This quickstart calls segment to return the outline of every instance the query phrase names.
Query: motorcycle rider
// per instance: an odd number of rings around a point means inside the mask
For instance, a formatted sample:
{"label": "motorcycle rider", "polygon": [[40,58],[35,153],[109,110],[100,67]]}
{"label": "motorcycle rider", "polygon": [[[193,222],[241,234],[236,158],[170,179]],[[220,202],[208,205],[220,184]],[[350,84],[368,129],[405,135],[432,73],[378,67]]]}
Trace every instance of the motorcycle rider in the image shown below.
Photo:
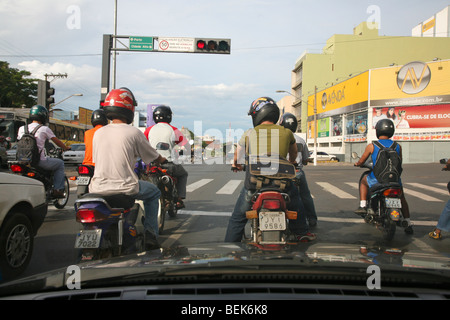
{"label": "motorcycle rider", "polygon": [[[251,105],[248,115],[251,115],[254,128],[246,131],[241,138],[237,146],[234,157],[232,168],[235,171],[241,171],[244,157],[250,154],[262,154],[267,153],[267,150],[276,150],[280,157],[286,158],[289,154],[289,162],[294,163],[297,156],[297,147],[293,133],[289,130],[277,124],[280,114],[279,108],[273,99],[266,97],[255,99]],[[241,191],[230,218],[225,238],[225,242],[241,242],[247,220],[246,213],[251,207],[251,197],[255,191],[249,183],[249,171],[247,170],[244,186]],[[291,200],[288,207],[298,212],[297,220],[291,220],[289,224],[291,231],[295,234],[298,241],[310,241],[316,238],[315,234],[309,233],[303,208],[298,191],[295,185],[291,183],[286,191],[290,196]]]}
{"label": "motorcycle rider", "polygon": [[303,166],[308,164],[309,151],[306,143],[304,139],[295,134],[298,124],[297,118],[291,113],[284,113],[281,118],[280,125],[292,131],[296,140],[298,151],[299,151],[296,160],[298,172],[296,178],[298,182],[299,193],[304,207],[309,226],[313,227],[317,225],[317,217],[313,198],[312,197],[307,183],[306,176],[303,170]]}
{"label": "motorcycle rider", "polygon": [[[35,134],[36,141],[40,154],[40,160],[37,166],[45,170],[53,172],[53,182],[54,188],[52,197],[57,198],[64,198],[65,167],[63,160],[56,158],[46,157],[44,150],[45,144],[48,139],[52,141],[64,151],[71,149],[58,139],[50,128],[45,125],[49,119],[48,109],[41,105],[35,105],[30,109],[29,116],[29,120],[32,121],[28,126],[28,131],[31,133],[37,126],[42,125]],[[24,127],[25,126],[19,127],[17,139],[20,140],[25,132]]]}
{"label": "motorcycle rider", "polygon": [[92,159],[92,148],[93,138],[96,131],[102,127],[108,124],[108,120],[103,109],[97,109],[92,112],[91,121],[93,128],[86,131],[84,136],[85,150],[85,155],[84,159],[82,163],[84,165],[89,165],[93,166],[95,165]]}
{"label": "motorcycle rider", "polygon": [[146,162],[155,161],[161,163],[166,160],[152,147],[147,142],[144,134],[138,128],[129,125],[133,122],[135,107],[137,103],[131,91],[126,88],[112,89],[106,97],[103,106],[106,117],[113,122],[96,131],[93,140],[93,161],[95,165],[95,172],[89,187],[89,192],[107,195],[122,193],[144,201],[145,219],[144,225],[146,236],[146,249],[156,248],[160,246],[157,240],[158,234],[158,226],[157,217],[160,194],[160,190],[154,185],[149,182],[139,180],[133,170],[138,156]]}
{"label": "motorcycle rider", "polygon": [[[448,200],[441,214],[437,224],[434,230],[429,233],[429,237],[434,239],[437,240],[441,240],[442,238],[441,232],[442,230],[448,232],[450,232],[450,200]],[[450,171],[450,159],[448,159],[445,166],[442,170],[445,171]],[[447,189],[450,195],[450,181],[447,185]]]}
{"label": "motorcycle rider", "polygon": [[[360,205],[358,209],[353,212],[359,215],[363,215],[367,213],[367,197],[370,188],[376,184],[379,183],[372,171],[362,178],[360,184]],[[390,147],[394,142],[391,138],[394,134],[395,130],[393,122],[388,119],[382,119],[377,122],[375,129],[378,140],[384,147]],[[364,152],[360,159],[353,166],[360,166],[364,164],[371,155],[374,167],[375,165],[379,149],[377,146],[372,143],[366,147]],[[407,234],[413,234],[412,224],[411,226],[409,207],[404,195],[404,192],[402,192],[401,200],[403,217],[407,224],[404,230]],[[402,150],[400,145],[398,145],[396,151],[402,159]],[[397,182],[401,185],[401,179]]]}
{"label": "motorcycle rider", "polygon": [[183,201],[186,197],[186,189],[188,174],[181,164],[174,163],[175,158],[174,149],[176,145],[182,147],[186,145],[187,141],[181,132],[175,127],[170,124],[172,120],[172,109],[168,106],[157,106],[153,112],[153,119],[156,124],[147,128],[144,133],[148,140],[151,146],[167,159],[168,163],[161,166],[167,168],[170,175],[174,176],[177,180],[176,188],[177,188],[179,198],[177,201],[177,208],[180,209],[185,207]]}

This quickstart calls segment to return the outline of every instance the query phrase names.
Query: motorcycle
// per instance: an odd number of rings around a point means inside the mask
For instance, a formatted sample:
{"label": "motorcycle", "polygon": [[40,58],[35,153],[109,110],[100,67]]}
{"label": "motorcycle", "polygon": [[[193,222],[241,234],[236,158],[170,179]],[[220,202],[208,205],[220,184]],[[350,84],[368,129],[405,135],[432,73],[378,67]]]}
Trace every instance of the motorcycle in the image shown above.
{"label": "motorcycle", "polygon": [[71,180],[75,180],[77,185],[77,198],[80,198],[85,194],[89,193],[89,185],[92,178],[94,174],[94,171],[95,167],[91,165],[86,165],[80,164],[77,169],[78,173],[78,177],[70,177]]}
{"label": "motorcycle", "polygon": [[[249,244],[264,250],[276,250],[286,245],[296,245],[297,241],[291,239],[291,234],[289,230],[289,220],[297,220],[297,211],[288,211],[287,207],[290,201],[289,195],[284,191],[289,183],[293,183],[295,176],[295,167],[286,160],[280,159],[276,166],[277,174],[269,173],[272,169],[265,166],[268,162],[260,157],[250,157],[248,167],[250,174],[250,182],[256,186],[255,191],[251,197],[252,206],[250,210],[246,212],[246,217],[249,221],[250,225],[250,237],[244,240]],[[247,166],[243,169],[247,171]]]}
{"label": "motorcycle", "polygon": [[[407,227],[407,222],[403,219],[401,200],[403,190],[399,183],[391,182],[390,183],[378,184],[369,189],[367,200],[367,213],[362,216],[366,223],[375,225],[382,233],[384,240],[388,241],[392,240],[395,234],[397,226]],[[361,175],[359,182],[360,184],[363,177],[371,172],[373,165],[370,157],[362,166],[360,167],[370,169]],[[352,154],[352,158],[355,159],[359,158],[358,153],[354,152]]]}
{"label": "motorcycle", "polygon": [[[25,161],[9,161],[8,164],[9,168],[13,174],[16,174],[35,179],[41,181],[44,185],[45,190],[46,194],[46,203],[52,203],[58,209],[63,209],[67,203],[69,199],[70,189],[69,182],[67,177],[65,177],[64,186],[64,196],[61,198],[57,198],[53,197],[53,192],[54,188],[53,183],[53,172],[51,171],[45,170],[39,167],[32,167],[29,162]],[[48,156],[52,157],[61,158],[61,149],[54,149],[50,155]]]}
{"label": "motorcycle", "polygon": [[177,206],[178,196],[177,188],[176,187],[177,179],[168,173],[168,169],[155,164],[151,164],[147,165],[139,159],[135,167],[135,171],[138,175],[140,179],[151,182],[153,184],[161,191],[160,204],[158,214],[159,233],[162,233],[164,227],[165,217],[165,213],[167,212],[169,216],[173,218],[177,216],[178,210]]}
{"label": "motorcycle", "polygon": [[75,201],[76,221],[82,224],[82,229],[78,232],[75,242],[75,248],[80,250],[80,261],[87,261],[107,258],[144,251],[145,249],[145,235],[143,223],[145,215],[143,205],[141,201],[137,201],[132,197],[124,194],[108,195],[108,196],[90,193],[87,193]]}

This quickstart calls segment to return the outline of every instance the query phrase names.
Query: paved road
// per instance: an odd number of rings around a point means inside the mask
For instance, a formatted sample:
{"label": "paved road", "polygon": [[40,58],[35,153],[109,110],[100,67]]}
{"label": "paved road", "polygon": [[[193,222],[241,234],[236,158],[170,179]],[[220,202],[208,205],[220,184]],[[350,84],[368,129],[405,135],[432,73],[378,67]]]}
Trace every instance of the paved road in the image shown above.
{"label": "paved road", "polygon": [[[228,165],[186,165],[189,175],[186,208],[180,211],[176,218],[167,217],[165,230],[160,239],[162,246],[201,244],[223,241],[228,221],[238,194],[243,184],[244,173],[232,173]],[[318,236],[316,243],[327,243],[331,244],[344,243],[374,245],[387,245],[380,242],[381,233],[373,227],[366,224],[352,212],[358,205],[357,183],[363,169],[355,168],[350,164],[340,163],[314,166],[307,166],[305,170],[311,192],[314,198],[319,221],[318,226],[313,230]],[[405,234],[401,229],[397,231],[395,239],[388,245],[406,250],[450,254],[450,236],[445,237],[441,242],[428,238],[427,233],[433,229],[449,196],[445,188],[450,176],[449,172],[442,172],[440,164],[413,164],[404,166],[403,180],[406,194],[411,210],[415,233],[411,236]],[[29,275],[76,263],[77,254],[73,246],[79,226],[75,221],[73,206],[77,187],[72,186],[73,193],[67,207],[61,211],[50,206],[48,215],[36,239],[32,260],[25,274]]]}

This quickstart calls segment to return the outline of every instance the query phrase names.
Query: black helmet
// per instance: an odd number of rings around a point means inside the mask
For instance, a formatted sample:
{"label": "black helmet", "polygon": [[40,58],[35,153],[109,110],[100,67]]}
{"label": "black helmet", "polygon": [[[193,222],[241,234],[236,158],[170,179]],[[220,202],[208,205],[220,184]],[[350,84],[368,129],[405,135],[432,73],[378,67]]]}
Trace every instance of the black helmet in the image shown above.
{"label": "black helmet", "polygon": [[375,126],[376,131],[376,135],[379,140],[380,135],[381,136],[387,136],[390,138],[394,135],[395,129],[393,121],[389,119],[380,119],[376,124],[376,128]]}
{"label": "black helmet", "polygon": [[108,124],[108,122],[107,118],[103,109],[97,109],[92,112],[91,121],[93,127],[100,125],[104,126]]}
{"label": "black helmet", "polygon": [[30,109],[29,116],[29,120],[34,121],[36,120],[41,122],[42,123],[47,123],[48,121],[49,115],[48,111],[44,106],[40,105],[35,105]]}
{"label": "black helmet", "polygon": [[291,113],[284,113],[282,116],[279,124],[284,127],[290,130],[294,133],[296,132],[298,124],[297,118]]}
{"label": "black helmet", "polygon": [[264,121],[270,121],[274,123],[277,123],[280,115],[280,111],[277,105],[274,100],[268,97],[261,97],[252,102],[248,115],[252,115],[253,126],[256,127]]}
{"label": "black helmet", "polygon": [[172,112],[170,107],[168,106],[162,105],[157,107],[156,107],[153,112],[153,119],[155,123],[163,122],[170,123],[172,120]]}

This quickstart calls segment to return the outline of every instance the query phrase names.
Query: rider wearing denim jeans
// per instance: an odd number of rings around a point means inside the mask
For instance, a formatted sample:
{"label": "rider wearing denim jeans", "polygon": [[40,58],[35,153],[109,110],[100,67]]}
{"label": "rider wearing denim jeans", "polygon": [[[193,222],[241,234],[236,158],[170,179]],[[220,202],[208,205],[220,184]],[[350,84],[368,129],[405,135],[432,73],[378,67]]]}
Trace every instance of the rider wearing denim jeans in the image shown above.
{"label": "rider wearing denim jeans", "polygon": [[[63,142],[58,139],[50,128],[44,125],[48,122],[49,116],[47,109],[43,106],[39,105],[35,105],[30,109],[29,118],[32,123],[28,124],[28,131],[31,133],[37,126],[42,125],[35,134],[36,141],[40,154],[40,160],[37,166],[45,170],[53,172],[53,180],[54,188],[52,196],[56,198],[63,198],[64,196],[65,169],[63,160],[56,158],[47,157],[45,154],[45,143],[48,139],[52,141],[64,151],[68,150],[71,148],[66,146]],[[24,126],[19,128],[17,137],[19,141],[24,133]]]}
{"label": "rider wearing denim jeans", "polygon": [[[255,100],[251,105],[249,113],[252,117],[254,129],[250,129],[243,135],[238,144],[235,154],[232,168],[237,171],[241,171],[244,156],[251,154],[258,155],[267,154],[269,153],[275,157],[275,153],[284,158],[289,155],[290,162],[295,162],[297,154],[297,148],[293,134],[290,130],[276,124],[280,115],[280,111],[277,105],[271,98],[265,97]],[[243,236],[245,225],[247,221],[246,215],[246,211],[250,210],[251,204],[251,196],[255,191],[249,183],[249,174],[246,170],[246,178],[244,186],[240,193],[229,221],[224,242],[240,242]],[[310,241],[315,239],[315,235],[308,232],[308,227],[304,213],[304,208],[300,200],[297,187],[291,182],[287,190],[291,200],[287,208],[298,212],[297,219],[290,222],[289,227],[299,241]]]}
{"label": "rider wearing denim jeans", "polygon": [[96,131],[93,140],[93,161],[95,165],[95,171],[89,188],[89,192],[107,195],[118,194],[129,195],[144,202],[145,214],[144,226],[146,235],[146,250],[159,247],[158,238],[158,224],[157,219],[160,191],[157,187],[149,182],[139,180],[134,171],[135,164],[138,157],[147,163],[154,161],[161,163],[166,160],[150,145],[142,131],[130,125],[134,117],[134,109],[137,104],[131,91],[125,88],[111,90],[108,94],[103,105],[106,116],[112,122]]}
{"label": "rider wearing denim jeans", "polygon": [[[296,140],[298,151],[298,155],[296,160],[298,172],[296,178],[298,182],[298,187],[300,196],[304,206],[307,220],[310,227],[313,227],[317,225],[317,217],[314,202],[309,189],[305,174],[303,170],[303,166],[308,164],[309,151],[304,139],[294,134]],[[297,118],[293,114],[289,113],[284,113],[281,118],[280,125],[290,130],[294,133],[296,132],[298,124]]]}

